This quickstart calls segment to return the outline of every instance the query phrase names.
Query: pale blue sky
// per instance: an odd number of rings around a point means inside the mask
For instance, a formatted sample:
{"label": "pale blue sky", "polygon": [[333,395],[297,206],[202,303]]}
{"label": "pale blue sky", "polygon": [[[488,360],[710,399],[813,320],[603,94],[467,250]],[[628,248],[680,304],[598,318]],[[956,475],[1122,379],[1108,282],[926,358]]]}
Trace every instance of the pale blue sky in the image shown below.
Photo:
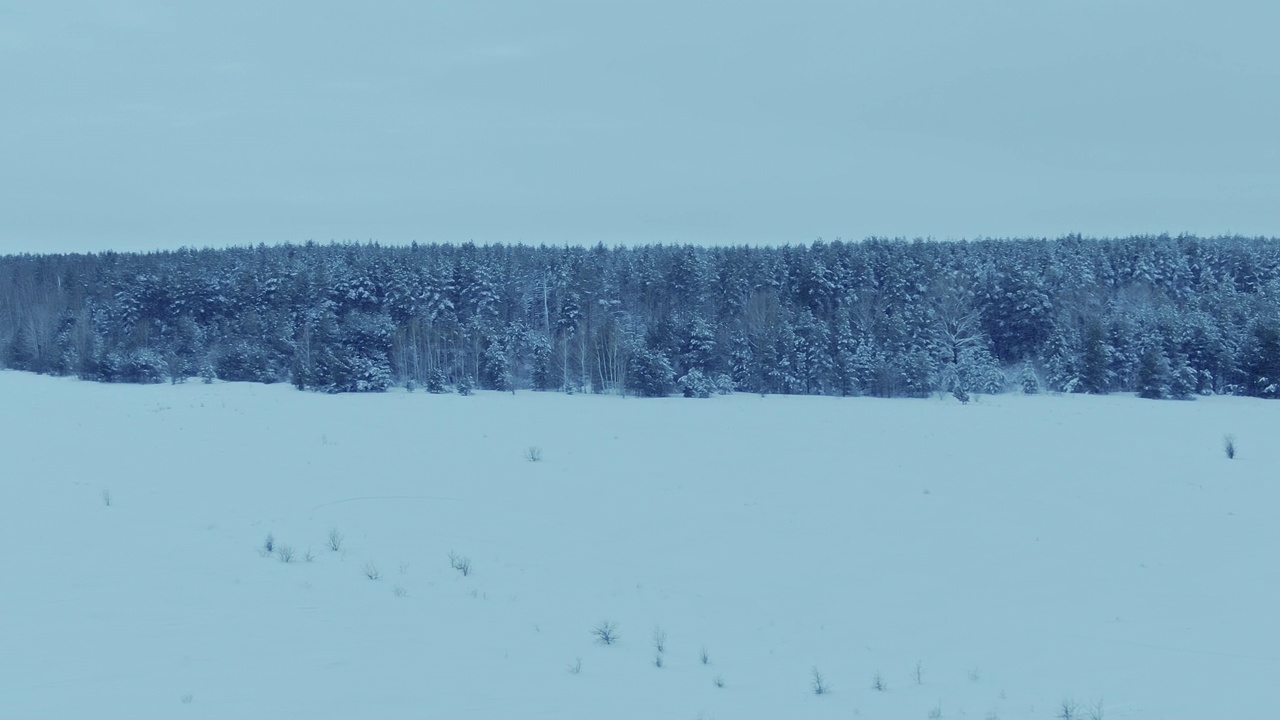
{"label": "pale blue sky", "polygon": [[815,0],[810,2],[533,0],[358,3],[244,0],[186,3],[134,0],[49,2],[0,0],[0,251],[67,251],[339,240],[570,243],[797,243],[817,238],[1105,235],[1166,232],[1280,234],[1280,6],[1273,2]]}

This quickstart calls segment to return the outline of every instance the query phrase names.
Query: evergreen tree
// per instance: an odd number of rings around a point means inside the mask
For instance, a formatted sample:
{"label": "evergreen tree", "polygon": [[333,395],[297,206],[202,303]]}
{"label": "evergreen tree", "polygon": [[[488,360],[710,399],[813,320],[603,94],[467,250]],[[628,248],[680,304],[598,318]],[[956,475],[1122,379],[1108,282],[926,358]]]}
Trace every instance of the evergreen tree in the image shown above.
{"label": "evergreen tree", "polygon": [[1024,363],[1019,373],[1018,382],[1022,392],[1027,395],[1034,395],[1040,393],[1040,380],[1034,369],[1030,363]]}
{"label": "evergreen tree", "polygon": [[632,352],[626,378],[626,385],[628,389],[643,397],[663,397],[670,394],[674,385],[674,371],[667,356],[641,345]]}
{"label": "evergreen tree", "polygon": [[1169,382],[1170,397],[1181,400],[1193,399],[1197,391],[1198,379],[1196,373],[1189,365],[1185,355],[1177,354],[1171,362],[1171,374]]}
{"label": "evergreen tree", "polygon": [[695,398],[708,398],[714,393],[718,392],[719,388],[717,383],[703,374],[700,369],[694,368],[677,380],[677,384],[684,397]]}
{"label": "evergreen tree", "polygon": [[469,396],[473,394],[474,390],[474,381],[470,375],[463,375],[456,384],[456,393],[462,396]]}
{"label": "evergreen tree", "polygon": [[1167,357],[1159,348],[1149,348],[1142,354],[1137,374],[1138,396],[1149,399],[1161,399],[1170,397],[1172,391],[1170,385],[1172,378],[1172,371]]}
{"label": "evergreen tree", "polygon": [[1274,398],[1280,397],[1280,320],[1273,318],[1258,318],[1253,324],[1248,342],[1248,352],[1245,364],[1245,391],[1249,394],[1261,397]]}
{"label": "evergreen tree", "polygon": [[441,368],[437,367],[430,370],[423,388],[428,392],[434,394],[441,394],[448,391],[447,384],[447,376]]}
{"label": "evergreen tree", "polygon": [[1074,391],[1101,394],[1107,393],[1111,388],[1111,365],[1112,351],[1107,341],[1106,331],[1100,320],[1094,319],[1086,322],[1081,338],[1081,346],[1079,354],[1079,382]]}
{"label": "evergreen tree", "polygon": [[958,361],[954,364],[959,386],[972,392],[995,394],[1003,391],[1006,383],[1004,374],[996,360],[985,347],[968,347],[960,351]]}

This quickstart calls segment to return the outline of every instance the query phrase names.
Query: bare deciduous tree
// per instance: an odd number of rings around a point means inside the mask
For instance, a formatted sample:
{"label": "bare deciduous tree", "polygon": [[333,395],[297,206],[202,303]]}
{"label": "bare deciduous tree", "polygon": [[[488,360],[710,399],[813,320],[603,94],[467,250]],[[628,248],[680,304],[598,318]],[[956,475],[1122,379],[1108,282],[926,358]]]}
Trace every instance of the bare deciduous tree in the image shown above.
{"label": "bare deciduous tree", "polygon": [[592,629],[591,633],[595,638],[597,643],[604,645],[613,645],[621,638],[618,629],[618,623],[606,620],[600,623]]}

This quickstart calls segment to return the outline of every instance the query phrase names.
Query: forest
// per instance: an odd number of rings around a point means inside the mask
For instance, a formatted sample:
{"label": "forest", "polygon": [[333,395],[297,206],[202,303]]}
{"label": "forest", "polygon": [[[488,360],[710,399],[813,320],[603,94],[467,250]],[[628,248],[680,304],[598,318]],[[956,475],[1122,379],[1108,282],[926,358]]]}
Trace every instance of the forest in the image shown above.
{"label": "forest", "polygon": [[384,391],[391,387],[467,393],[473,388],[702,397],[724,392],[925,397],[933,393],[1064,392],[1134,392],[1149,398],[1190,399],[1206,393],[1280,397],[1280,241],[1266,238],[1163,236],[1100,239],[1068,238],[956,241],[870,239],[772,247],[667,245],[611,247],[443,244],[400,246],[332,243],[126,253],[10,255],[0,257],[0,366],[104,382],[141,383],[207,381],[291,382],[300,389],[334,392]]}

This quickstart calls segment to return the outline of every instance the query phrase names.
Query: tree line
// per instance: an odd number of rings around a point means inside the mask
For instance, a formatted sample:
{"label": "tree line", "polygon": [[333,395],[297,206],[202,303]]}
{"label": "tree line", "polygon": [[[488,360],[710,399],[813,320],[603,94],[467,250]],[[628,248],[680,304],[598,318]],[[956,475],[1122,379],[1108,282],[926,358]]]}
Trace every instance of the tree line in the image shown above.
{"label": "tree line", "polygon": [[1124,390],[1155,398],[1189,398],[1199,394],[1280,395],[1280,242],[1264,238],[1168,236],[1098,239],[1068,238],[950,242],[874,239],[777,247],[441,245],[315,244],[125,253],[10,255],[0,257],[0,362],[10,368],[109,382],[178,382],[190,378],[285,383],[326,392],[381,391],[398,384],[435,391],[470,388],[704,396],[727,391],[792,394],[924,396],[936,391],[999,392],[1008,389],[1101,393]]}

